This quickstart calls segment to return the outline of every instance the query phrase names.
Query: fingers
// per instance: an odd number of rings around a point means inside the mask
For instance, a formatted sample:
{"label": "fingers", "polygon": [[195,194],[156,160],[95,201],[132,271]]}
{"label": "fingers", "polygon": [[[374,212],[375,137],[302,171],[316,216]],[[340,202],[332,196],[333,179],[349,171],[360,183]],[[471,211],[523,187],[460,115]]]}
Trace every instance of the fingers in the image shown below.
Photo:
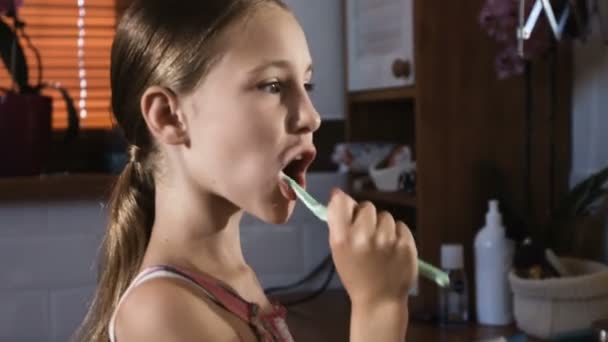
{"label": "fingers", "polygon": [[395,231],[397,235],[397,237],[400,243],[407,244],[415,245],[414,237],[413,236],[409,228],[405,223],[401,221],[397,221]]}
{"label": "fingers", "polygon": [[335,188],[332,192],[328,206],[328,224],[330,232],[330,238],[335,241],[343,241],[346,237],[352,221],[354,211],[357,204],[352,198],[339,189]]}
{"label": "fingers", "polygon": [[400,221],[396,221],[391,214],[385,211],[378,212],[375,206],[370,201],[365,201],[359,204],[346,194],[338,189],[333,189],[331,197],[328,206],[328,223],[330,231],[330,240],[335,244],[340,244],[345,241],[353,239],[363,245],[373,241],[378,247],[396,246],[403,250],[412,250],[413,254],[417,254],[414,239],[410,230],[404,222]]}
{"label": "fingers", "polygon": [[405,223],[399,220],[396,224],[397,242],[397,247],[399,250],[409,254],[407,259],[411,261],[412,267],[417,268],[417,261],[418,255],[416,246],[414,238],[410,230]]}
{"label": "fingers", "polygon": [[354,229],[353,234],[360,235],[364,237],[368,237],[372,235],[376,230],[377,224],[377,211],[375,207],[372,203],[368,201],[364,201],[357,205],[354,212],[353,216],[353,223]]}
{"label": "fingers", "polygon": [[378,215],[377,221],[377,229],[375,237],[376,246],[381,247],[391,246],[395,244],[397,240],[397,236],[395,220],[391,214],[385,211],[381,211]]}

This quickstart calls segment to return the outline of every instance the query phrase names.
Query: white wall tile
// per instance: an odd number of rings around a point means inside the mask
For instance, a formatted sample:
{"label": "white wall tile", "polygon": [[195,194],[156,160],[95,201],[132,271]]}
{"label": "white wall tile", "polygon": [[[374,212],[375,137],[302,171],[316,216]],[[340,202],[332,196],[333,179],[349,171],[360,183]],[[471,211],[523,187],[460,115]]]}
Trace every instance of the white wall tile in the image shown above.
{"label": "white wall tile", "polygon": [[74,201],[72,202],[62,202],[49,204],[48,215],[48,219],[49,231],[54,232],[54,235],[71,235],[69,234],[103,236],[107,222],[107,212],[104,210],[101,202],[93,201]]}
{"label": "white wall tile", "polygon": [[95,281],[95,265],[96,255],[100,241],[97,237],[85,236],[69,236],[65,237],[8,238],[0,240],[0,289],[51,289],[72,288],[92,285]]}
{"label": "white wall tile", "polygon": [[243,252],[248,262],[257,273],[264,274],[290,274],[303,272],[305,264],[301,229],[293,225],[254,225],[241,228],[241,240],[243,248]]}
{"label": "white wall tile", "polygon": [[94,291],[93,287],[73,289],[55,291],[50,294],[50,334],[53,342],[64,342],[69,341],[83,320],[89,305]]}
{"label": "white wall tile", "polygon": [[48,293],[45,291],[0,291],[0,341],[13,342],[36,342],[49,341],[49,306]]}
{"label": "white wall tile", "polygon": [[7,237],[23,237],[34,236],[38,237],[47,236],[51,237],[69,235],[84,235],[88,234],[100,236],[104,231],[107,220],[107,216],[100,203],[93,201],[76,201],[72,202],[23,202],[16,204],[0,204],[0,238]]}
{"label": "white wall tile", "polygon": [[50,235],[48,224],[48,206],[44,203],[20,203],[18,204],[4,204],[0,205],[0,238],[9,237],[35,236],[46,235]]}
{"label": "white wall tile", "polygon": [[304,233],[303,235],[304,255],[306,263],[309,267],[313,267],[318,264],[330,253],[328,229],[326,224],[322,222],[302,225],[301,228]]}

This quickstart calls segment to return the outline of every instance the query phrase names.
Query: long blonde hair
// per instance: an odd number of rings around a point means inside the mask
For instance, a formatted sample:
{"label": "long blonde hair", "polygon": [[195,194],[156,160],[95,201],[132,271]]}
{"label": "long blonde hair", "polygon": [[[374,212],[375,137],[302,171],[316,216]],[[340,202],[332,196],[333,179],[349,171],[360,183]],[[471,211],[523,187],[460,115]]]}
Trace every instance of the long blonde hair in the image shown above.
{"label": "long blonde hair", "polygon": [[127,140],[133,147],[130,154],[137,154],[137,162],[129,162],[116,181],[109,202],[109,221],[100,256],[98,285],[91,305],[85,319],[75,337],[76,341],[108,342],[108,324],[120,298],[139,270],[149,241],[154,220],[155,185],[154,180],[158,151],[143,119],[139,101],[146,88],[155,85],[165,87],[177,94],[188,93],[199,84],[209,69],[221,56],[218,37],[229,26],[252,12],[255,6],[262,3],[273,3],[283,8],[288,8],[279,0],[177,0],[169,2],[162,0],[135,0],[124,14],[118,26],[111,53],[111,80],[113,113]]}

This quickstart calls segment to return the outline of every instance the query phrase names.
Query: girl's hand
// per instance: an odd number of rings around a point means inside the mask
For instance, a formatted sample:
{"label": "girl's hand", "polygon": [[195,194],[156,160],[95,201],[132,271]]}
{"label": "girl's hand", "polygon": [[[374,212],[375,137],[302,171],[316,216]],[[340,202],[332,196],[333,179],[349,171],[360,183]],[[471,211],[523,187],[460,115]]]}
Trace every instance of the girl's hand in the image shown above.
{"label": "girl's hand", "polygon": [[394,218],[387,212],[378,212],[374,205],[369,202],[356,203],[352,198],[340,190],[336,188],[332,193],[328,208],[328,218],[330,246],[336,269],[344,286],[350,297],[353,307],[374,307],[379,305],[395,303],[406,304],[408,292],[417,277],[417,252],[414,240],[408,227],[401,221],[395,222]]}

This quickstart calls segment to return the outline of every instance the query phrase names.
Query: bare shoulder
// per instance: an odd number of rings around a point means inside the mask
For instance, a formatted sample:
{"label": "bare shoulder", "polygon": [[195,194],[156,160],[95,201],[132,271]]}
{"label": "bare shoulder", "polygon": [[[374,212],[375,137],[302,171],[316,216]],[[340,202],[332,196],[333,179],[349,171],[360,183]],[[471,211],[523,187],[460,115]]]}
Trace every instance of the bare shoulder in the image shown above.
{"label": "bare shoulder", "polygon": [[118,342],[141,341],[147,341],[151,342],[160,341],[166,342],[175,341],[240,341],[239,336],[231,322],[197,292],[197,288],[181,280],[170,278],[155,278],[147,281],[133,289],[120,306],[116,318],[116,336]]}

